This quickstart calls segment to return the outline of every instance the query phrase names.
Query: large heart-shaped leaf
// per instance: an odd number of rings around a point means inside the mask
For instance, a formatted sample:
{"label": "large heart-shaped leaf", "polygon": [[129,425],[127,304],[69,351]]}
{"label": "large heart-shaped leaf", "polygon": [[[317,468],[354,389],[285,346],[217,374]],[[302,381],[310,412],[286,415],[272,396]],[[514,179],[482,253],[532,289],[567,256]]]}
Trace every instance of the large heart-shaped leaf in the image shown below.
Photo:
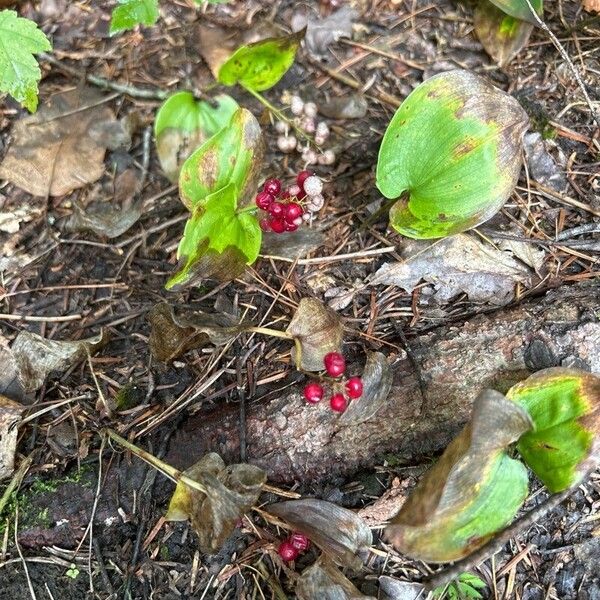
{"label": "large heart-shaped leaf", "polygon": [[209,195],[223,188],[232,181],[235,185],[238,193],[238,204],[240,208],[251,205],[259,182],[264,146],[260,126],[255,117],[247,109],[241,108],[236,111],[227,125],[208,140],[190,156],[182,166],[179,179],[180,198],[186,207],[191,211],[206,202]]}
{"label": "large heart-shaped leaf", "polygon": [[235,100],[229,96],[224,94],[215,97],[213,104],[205,101],[196,100],[191,92],[184,91],[173,94],[165,101],[157,113],[154,126],[154,132],[158,156],[163,170],[169,180],[173,182],[177,181],[181,166],[193,151],[228,124],[239,106]]}
{"label": "large heart-shaped leaf", "polygon": [[166,284],[166,289],[173,289],[200,279],[214,279],[220,281],[229,281],[243,272],[246,264],[252,264],[257,258],[260,250],[262,234],[258,221],[254,215],[242,210],[238,202],[237,186],[231,181],[229,184],[208,196],[203,204],[197,206],[187,223],[178,250],[179,265],[177,271]]}
{"label": "large heart-shaped leaf", "polygon": [[436,464],[426,473],[386,530],[387,537],[399,551],[417,559],[433,562],[445,562],[460,559],[485,544],[488,539],[510,522],[526,498],[528,486],[527,470],[522,463],[509,457],[505,449],[531,427],[531,421],[526,411],[508,400],[500,393],[487,389],[475,401],[471,422],[447,448]]}
{"label": "large heart-shaped leaf", "polygon": [[600,377],[583,371],[561,368],[551,368],[540,371],[509,390],[507,397],[528,411],[534,424],[534,429],[524,434],[520,439],[517,446],[524,460],[551,492],[559,492],[572,486],[586,473],[592,461],[598,460],[598,434],[600,430]]}
{"label": "large heart-shaped leaf", "polygon": [[293,34],[284,36],[265,39],[239,47],[219,68],[217,78],[224,85],[232,86],[238,83],[244,87],[257,91],[262,91],[270,88],[276,84],[293,64],[296,53],[305,34],[305,29]]}
{"label": "large heart-shaped leaf", "polygon": [[390,211],[390,224],[401,234],[415,238],[436,238],[461,232],[484,222],[499,210],[514,188],[520,171],[522,138],[528,124],[528,117],[516,100],[478,76],[463,70],[456,70],[437,75],[426,81],[413,91],[394,115],[383,138],[377,166],[377,186],[386,198],[399,199]]}
{"label": "large heart-shaped leaf", "polygon": [[508,15],[489,2],[485,0],[477,4],[474,17],[475,32],[488,54],[501,66],[507,65],[526,45],[533,30],[533,25],[529,22]]}
{"label": "large heart-shaped leaf", "polygon": [[[538,24],[532,13],[530,8],[525,0],[489,0],[491,2],[505,13],[513,17],[536,24]],[[540,17],[543,13],[543,0],[530,0],[531,4]],[[487,0],[480,0],[480,2],[486,2]]]}

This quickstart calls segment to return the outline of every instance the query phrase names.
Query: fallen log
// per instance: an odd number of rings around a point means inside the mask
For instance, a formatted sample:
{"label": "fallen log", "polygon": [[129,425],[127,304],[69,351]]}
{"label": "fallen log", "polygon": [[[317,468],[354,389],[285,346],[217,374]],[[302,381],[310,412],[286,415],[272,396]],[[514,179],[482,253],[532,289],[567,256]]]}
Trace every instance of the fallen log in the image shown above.
{"label": "fallen log", "polygon": [[[481,314],[462,323],[440,327],[411,341],[412,353],[420,365],[424,396],[413,365],[407,357],[394,364],[394,383],[386,404],[368,421],[358,425],[342,426],[337,415],[324,404],[308,405],[301,397],[299,389],[275,398],[269,397],[251,403],[247,408],[246,437],[248,461],[265,469],[271,482],[285,483],[314,481],[349,475],[362,468],[372,467],[386,454],[392,454],[402,462],[413,461],[442,449],[468,419],[473,401],[483,388],[488,387],[504,391],[534,371],[551,366],[574,366],[600,373],[600,285],[593,283],[560,288],[512,307],[486,314]],[[235,403],[189,417],[173,440],[166,460],[179,468],[187,468],[208,451],[218,452],[228,461],[238,461],[240,452],[239,411]]]}

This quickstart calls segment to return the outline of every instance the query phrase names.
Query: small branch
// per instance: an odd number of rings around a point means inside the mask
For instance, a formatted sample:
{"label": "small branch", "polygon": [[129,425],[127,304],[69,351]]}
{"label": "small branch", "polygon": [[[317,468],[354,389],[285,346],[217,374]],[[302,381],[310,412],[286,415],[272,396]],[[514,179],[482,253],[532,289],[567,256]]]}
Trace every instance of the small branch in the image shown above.
{"label": "small branch", "polygon": [[286,332],[278,330],[262,327],[251,327],[244,331],[275,337],[276,337],[293,341],[294,337]]}

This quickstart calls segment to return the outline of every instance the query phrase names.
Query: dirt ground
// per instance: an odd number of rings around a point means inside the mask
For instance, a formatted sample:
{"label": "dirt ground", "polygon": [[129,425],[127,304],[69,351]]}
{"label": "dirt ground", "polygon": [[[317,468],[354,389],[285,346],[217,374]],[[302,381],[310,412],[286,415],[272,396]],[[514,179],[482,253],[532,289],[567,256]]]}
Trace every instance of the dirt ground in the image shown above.
{"label": "dirt ground", "polygon": [[[237,530],[217,556],[201,554],[189,525],[162,521],[174,484],[110,442],[101,448],[100,430],[107,425],[156,456],[178,457],[171,441],[190,418],[239,401],[237,364],[242,356],[252,369],[243,371],[248,406],[285,393],[296,384],[288,346],[276,339],[257,340],[245,334],[228,346],[191,351],[168,366],[150,359],[148,311],[161,299],[211,312],[217,299],[250,314],[254,321],[282,329],[302,296],[314,296],[330,301],[350,292],[350,301],[336,307],[355,332],[347,344],[351,358],[358,360],[367,349],[399,354],[423,333],[501,309],[460,295],[439,303],[392,286],[367,287],[362,283],[397,252],[336,261],[336,255],[398,245],[401,237],[389,231],[385,216],[366,222],[381,197],[373,182],[381,137],[399,102],[423,79],[458,66],[483,75],[518,99],[530,115],[532,128],[552,138],[577,206],[541,191],[524,171],[510,202],[483,229],[507,232],[521,240],[553,240],[557,232],[588,224],[587,247],[568,242],[540,246],[544,257],[527,284],[520,284],[516,303],[541,297],[550,289],[586,284],[599,287],[600,173],[599,133],[568,66],[544,31],[536,28],[526,49],[505,68],[496,67],[473,34],[473,3],[444,0],[357,0],[353,40],[339,40],[321,62],[301,50],[293,67],[265,96],[278,107],[286,90],[320,103],[361,89],[369,100],[365,118],[330,122],[338,160],[334,167],[316,167],[326,181],[326,205],[315,226],[325,232],[324,242],[309,255],[324,261],[301,263],[265,257],[231,285],[196,287],[173,295],[164,290],[187,212],[161,170],[153,147],[143,143],[160,101],[106,90],[106,103],[120,116],[134,112],[139,123],[131,148],[108,152],[105,175],[95,184],[64,196],[34,197],[8,183],[0,188],[0,208],[7,213],[24,204],[39,209],[16,233],[2,233],[2,314],[45,317],[44,321],[0,319],[1,334],[10,342],[23,328],[53,339],[81,339],[105,330],[110,342],[88,361],[49,378],[34,399],[34,409],[51,408],[20,430],[18,452],[33,459],[18,495],[0,521],[0,600],[111,598],[151,599],[258,598],[292,597],[293,574],[275,556],[276,531],[259,519]],[[247,0],[195,10],[184,0],[162,0],[159,24],[112,37],[108,36],[111,2],[44,0],[20,4],[21,15],[35,19],[53,39],[55,62],[42,61],[41,106],[52,94],[83,84],[72,70],[147,90],[209,89],[214,81],[200,54],[197,27],[199,22],[245,28],[267,19],[287,28],[293,13],[304,5],[327,16],[334,3]],[[530,528],[475,571],[488,585],[484,598],[600,600],[600,475],[595,475],[546,519]],[[406,494],[434,456],[404,465],[393,453],[374,457],[370,467],[338,479],[300,480],[290,475],[284,486],[352,508],[366,508],[395,484]],[[141,196],[145,210],[129,231],[114,239],[64,229],[75,203],[113,199],[115,177],[126,168],[142,169],[146,157],[150,163]],[[600,17],[584,13],[576,0],[548,0],[544,17],[578,68],[593,100],[600,100]],[[377,577],[383,574],[420,582],[430,568],[400,555],[379,540],[362,573],[347,573],[362,592],[377,597]],[[299,155],[284,156],[277,149],[275,128],[264,126],[268,150],[265,176],[289,176],[303,168]],[[10,146],[12,126],[24,111],[7,99],[0,112],[0,153]],[[106,417],[97,389],[112,403],[126,385],[131,406]],[[262,105],[238,88],[228,92],[267,124]],[[547,494],[533,480],[527,507],[535,506]],[[312,550],[296,566],[297,572],[315,559]]]}

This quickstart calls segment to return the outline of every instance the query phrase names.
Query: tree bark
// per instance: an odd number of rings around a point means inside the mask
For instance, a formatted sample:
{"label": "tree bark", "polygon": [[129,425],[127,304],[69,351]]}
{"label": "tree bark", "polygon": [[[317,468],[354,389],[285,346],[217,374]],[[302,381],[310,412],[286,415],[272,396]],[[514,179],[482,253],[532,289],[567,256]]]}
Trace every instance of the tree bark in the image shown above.
{"label": "tree bark", "polygon": [[[386,454],[392,454],[402,462],[413,461],[444,448],[468,418],[473,401],[483,388],[489,387],[504,392],[513,384],[539,369],[557,365],[573,366],[600,373],[600,285],[592,283],[561,288],[513,307],[478,316],[459,324],[444,326],[410,341],[411,349],[420,366],[425,395],[424,399],[413,364],[406,357],[394,365],[394,383],[386,404],[369,421],[356,425],[341,427],[337,416],[326,404],[308,405],[297,392],[288,392],[283,396],[258,400],[247,407],[246,434],[248,462],[266,469],[270,481],[281,483],[316,481],[351,474],[362,468],[374,466]],[[227,461],[239,461],[239,407],[230,404],[225,410],[221,407],[214,411],[190,417],[173,441],[167,460],[180,468],[188,467],[207,451],[219,452]]]}

